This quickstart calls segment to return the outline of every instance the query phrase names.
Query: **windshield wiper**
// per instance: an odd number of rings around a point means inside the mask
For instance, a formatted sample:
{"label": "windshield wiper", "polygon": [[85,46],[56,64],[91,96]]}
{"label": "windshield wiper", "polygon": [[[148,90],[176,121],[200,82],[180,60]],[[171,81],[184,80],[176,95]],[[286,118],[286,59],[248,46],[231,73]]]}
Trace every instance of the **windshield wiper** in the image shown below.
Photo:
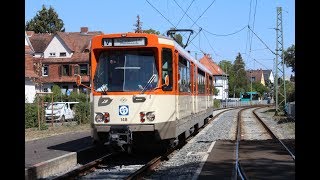
{"label": "windshield wiper", "polygon": [[101,81],[100,77],[103,73],[102,71],[99,75],[95,76],[93,82],[94,80],[95,87],[98,83],[100,85],[101,83],[101,86],[100,87],[96,89],[97,92],[99,88],[100,93],[102,91],[103,94],[107,94],[106,91],[108,90],[107,85],[108,84],[103,84]]}
{"label": "windshield wiper", "polygon": [[147,83],[144,87],[140,93],[141,94],[143,94],[147,88],[156,77],[158,75],[154,74],[153,74],[150,79],[149,79]]}

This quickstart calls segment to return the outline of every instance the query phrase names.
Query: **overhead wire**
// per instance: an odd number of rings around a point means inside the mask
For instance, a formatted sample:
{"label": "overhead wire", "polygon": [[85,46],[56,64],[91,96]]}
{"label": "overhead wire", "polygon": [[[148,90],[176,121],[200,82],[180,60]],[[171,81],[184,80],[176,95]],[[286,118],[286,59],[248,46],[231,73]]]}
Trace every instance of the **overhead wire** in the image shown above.
{"label": "overhead wire", "polygon": [[[177,28],[179,24],[184,17],[191,6],[195,0],[192,0],[192,1],[188,7],[186,11],[184,11],[182,7],[176,2],[176,0],[173,1],[180,7],[180,10],[181,8],[184,12],[184,14],[183,15],[178,22],[176,26]],[[191,19],[188,15],[187,16]]]}

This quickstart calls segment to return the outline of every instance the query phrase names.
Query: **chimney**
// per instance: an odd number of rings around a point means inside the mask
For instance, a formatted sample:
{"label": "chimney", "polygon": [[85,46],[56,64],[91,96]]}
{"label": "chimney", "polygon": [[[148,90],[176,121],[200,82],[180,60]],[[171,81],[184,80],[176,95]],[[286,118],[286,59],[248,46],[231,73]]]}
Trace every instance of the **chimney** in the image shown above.
{"label": "chimney", "polygon": [[84,34],[88,33],[88,27],[81,27],[80,32],[81,33],[86,33]]}

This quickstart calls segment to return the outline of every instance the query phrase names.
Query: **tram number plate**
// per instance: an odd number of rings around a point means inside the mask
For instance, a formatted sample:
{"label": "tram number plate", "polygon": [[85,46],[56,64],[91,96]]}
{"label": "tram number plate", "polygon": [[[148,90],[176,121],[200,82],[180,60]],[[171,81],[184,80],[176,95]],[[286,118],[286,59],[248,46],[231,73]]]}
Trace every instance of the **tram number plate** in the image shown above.
{"label": "tram number plate", "polygon": [[127,121],[127,118],[121,118],[121,121]]}

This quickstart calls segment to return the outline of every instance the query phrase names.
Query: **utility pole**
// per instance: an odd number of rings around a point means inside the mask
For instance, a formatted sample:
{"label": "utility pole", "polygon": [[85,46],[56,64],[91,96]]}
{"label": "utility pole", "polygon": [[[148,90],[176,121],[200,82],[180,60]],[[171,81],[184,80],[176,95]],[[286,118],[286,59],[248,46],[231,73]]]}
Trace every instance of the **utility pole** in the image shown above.
{"label": "utility pole", "polygon": [[[284,60],[283,45],[283,35],[282,16],[282,8],[277,6],[276,32],[276,50],[275,69],[276,69],[275,76],[275,85],[276,105],[276,110],[275,115],[277,115],[284,112],[284,108],[286,103],[286,97],[285,78]],[[279,83],[278,79],[282,76],[282,79]],[[283,93],[279,90],[283,88]],[[278,58],[280,57],[280,61]],[[280,52],[280,56],[279,55]]]}

